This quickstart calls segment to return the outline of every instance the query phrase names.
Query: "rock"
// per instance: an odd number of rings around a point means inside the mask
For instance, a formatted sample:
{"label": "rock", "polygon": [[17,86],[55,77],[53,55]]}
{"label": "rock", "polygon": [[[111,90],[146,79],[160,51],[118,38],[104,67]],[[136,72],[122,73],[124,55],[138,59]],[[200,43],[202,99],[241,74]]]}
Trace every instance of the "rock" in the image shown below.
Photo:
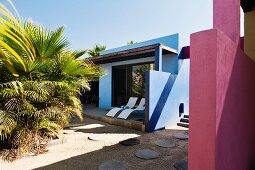
{"label": "rock", "polygon": [[113,160],[108,161],[103,163],[99,166],[99,170],[124,170],[128,168],[127,164],[124,162]]}
{"label": "rock", "polygon": [[144,149],[142,150],[138,150],[135,154],[136,157],[147,160],[158,158],[160,155],[160,153],[149,149]]}
{"label": "rock", "polygon": [[157,146],[167,148],[174,148],[176,146],[175,142],[171,141],[173,140],[165,139],[159,139],[161,140],[157,140],[155,143]]}
{"label": "rock", "polygon": [[104,135],[100,134],[93,134],[92,136],[91,134],[88,138],[89,140],[98,141],[102,141],[107,139],[108,138]]}
{"label": "rock", "polygon": [[184,133],[177,133],[173,135],[175,138],[182,140],[187,140],[188,138],[188,134]]}
{"label": "rock", "polygon": [[174,166],[176,169],[177,170],[188,170],[188,162],[186,160],[182,160],[177,162],[174,164]]}
{"label": "rock", "polygon": [[75,133],[75,130],[71,130],[70,129],[66,130],[63,130],[63,133],[66,134],[71,134]]}
{"label": "rock", "polygon": [[131,146],[140,144],[140,140],[134,138],[130,138],[132,139],[129,139],[119,142],[121,145],[127,146]]}

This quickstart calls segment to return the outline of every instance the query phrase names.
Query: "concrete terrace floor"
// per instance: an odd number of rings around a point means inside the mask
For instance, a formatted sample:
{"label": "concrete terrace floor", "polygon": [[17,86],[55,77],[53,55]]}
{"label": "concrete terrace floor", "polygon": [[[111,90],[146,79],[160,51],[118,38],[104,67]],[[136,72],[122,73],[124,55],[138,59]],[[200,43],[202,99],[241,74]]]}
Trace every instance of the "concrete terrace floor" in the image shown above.
{"label": "concrete terrace floor", "polygon": [[[133,170],[133,169],[140,170],[146,169],[147,170],[162,170],[168,170],[175,169],[173,166],[176,161],[181,160],[187,160],[188,152],[188,141],[175,139],[172,135],[178,131],[171,130],[164,130],[151,133],[145,133],[138,131],[108,124],[91,119],[85,118],[81,123],[74,119],[70,127],[64,130],[64,135],[65,143],[50,146],[47,153],[35,156],[26,157],[11,163],[4,162],[0,160],[0,170],[13,170],[20,169],[25,170],[29,169],[48,170],[48,169],[75,170],[83,169],[90,170],[97,170],[101,163],[110,160],[116,160],[126,162],[128,169]],[[160,156],[158,159],[150,160],[145,160],[135,157],[134,154],[139,149],[151,149],[160,152]],[[174,148],[162,148],[155,145],[154,142],[158,139],[171,139],[176,142],[177,146]],[[121,146],[118,142],[130,138],[136,138],[140,140],[141,144],[134,146]],[[100,141],[92,141],[87,138],[92,135],[104,136],[104,140]]]}
{"label": "concrete terrace floor", "polygon": [[[86,104],[85,106],[84,104],[84,109],[83,109],[85,116],[86,114],[93,115],[102,116],[106,116],[106,115],[109,110],[104,109],[100,109],[94,105],[92,104]],[[130,114],[130,115],[127,120],[132,121],[138,121],[140,119],[144,119],[144,114],[139,114],[134,113]],[[116,114],[115,119],[118,115],[120,114]]]}
{"label": "concrete terrace floor", "polygon": [[83,108],[84,115],[85,117],[107,123],[113,125],[115,125],[133,129],[143,131],[145,131],[145,124],[144,126],[145,115],[143,114],[136,113],[134,112],[129,115],[127,119],[122,119],[118,118],[118,115],[122,112],[115,113],[117,114],[113,117],[106,116],[109,110],[101,109],[100,109],[94,105],[90,104],[91,105],[84,105],[84,110]]}
{"label": "concrete terrace floor", "polygon": [[109,110],[104,109],[100,109],[97,107],[95,106],[97,105],[91,104],[85,104],[84,107],[83,112],[84,110],[84,114],[94,114],[100,116],[105,116]]}

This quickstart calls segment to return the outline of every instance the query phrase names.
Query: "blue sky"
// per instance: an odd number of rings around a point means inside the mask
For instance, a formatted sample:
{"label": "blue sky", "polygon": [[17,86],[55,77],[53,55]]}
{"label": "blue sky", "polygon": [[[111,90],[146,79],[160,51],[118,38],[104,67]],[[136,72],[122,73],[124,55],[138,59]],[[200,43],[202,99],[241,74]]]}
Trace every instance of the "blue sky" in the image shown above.
{"label": "blue sky", "polygon": [[[85,49],[90,48],[96,43],[107,45],[107,49],[121,46],[126,44],[128,40],[142,41],[159,37],[176,33],[180,33],[180,45],[189,45],[189,35],[190,33],[212,28],[212,11],[213,9],[212,0],[35,0],[12,0],[21,15],[26,18],[30,18],[47,27],[53,29],[61,26],[65,26],[65,34],[72,44],[71,49]],[[0,0],[1,3],[7,0]]]}

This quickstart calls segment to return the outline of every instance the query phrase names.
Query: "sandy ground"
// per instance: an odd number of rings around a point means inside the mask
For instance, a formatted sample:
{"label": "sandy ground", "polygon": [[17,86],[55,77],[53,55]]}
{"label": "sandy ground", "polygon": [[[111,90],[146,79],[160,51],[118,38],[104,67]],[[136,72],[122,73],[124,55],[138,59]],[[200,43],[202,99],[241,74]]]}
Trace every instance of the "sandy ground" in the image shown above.
{"label": "sandy ground", "polygon": [[[175,169],[173,166],[176,161],[181,160],[187,160],[188,152],[188,141],[175,139],[172,135],[180,132],[171,130],[164,130],[151,133],[144,133],[130,129],[111,125],[86,118],[83,123],[73,124],[73,127],[64,130],[64,138],[65,142],[62,144],[54,144],[54,141],[49,148],[47,153],[35,156],[26,157],[11,163],[4,162],[0,159],[0,170],[18,170],[37,169],[41,170],[46,169],[77,170],[75,169],[93,170],[97,170],[100,164],[109,160],[116,160],[125,162],[130,170],[138,170],[142,169],[151,170],[162,170],[166,169],[168,170]],[[134,153],[140,149],[151,149],[160,152],[160,156],[158,159],[150,160],[143,160],[134,156]],[[177,146],[174,148],[162,148],[155,145],[154,142],[158,139],[171,139],[176,142]],[[122,146],[117,142],[134,137],[141,141],[141,144],[133,146]],[[93,141],[88,139],[89,136],[100,137],[104,139],[101,141]]]}

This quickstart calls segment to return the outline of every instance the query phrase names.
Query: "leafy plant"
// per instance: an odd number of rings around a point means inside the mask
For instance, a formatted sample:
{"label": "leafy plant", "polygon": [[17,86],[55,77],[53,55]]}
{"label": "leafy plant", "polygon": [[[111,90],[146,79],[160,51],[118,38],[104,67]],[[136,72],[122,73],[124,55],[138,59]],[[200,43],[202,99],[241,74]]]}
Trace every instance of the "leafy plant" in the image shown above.
{"label": "leafy plant", "polygon": [[138,43],[132,40],[130,41],[129,42],[128,40],[127,45],[137,44],[135,43]]}
{"label": "leafy plant", "polygon": [[23,155],[29,154],[38,154],[46,151],[46,145],[48,140],[54,137],[62,128],[68,124],[70,118],[74,115],[76,115],[83,119],[82,106],[79,99],[80,91],[85,91],[90,89],[89,81],[97,79],[102,73],[100,68],[89,61],[79,60],[79,57],[85,53],[85,51],[73,51],[69,50],[69,43],[63,35],[64,28],[62,27],[52,31],[30,21],[26,21],[15,17],[0,3],[0,13],[2,16],[0,19],[0,143],[4,146],[3,150],[0,154],[5,160],[13,161]]}
{"label": "leafy plant", "polygon": [[89,57],[96,57],[100,56],[100,52],[105,51],[106,50],[106,46],[105,46],[98,44],[94,46],[93,49],[88,49],[87,52],[89,55]]}

